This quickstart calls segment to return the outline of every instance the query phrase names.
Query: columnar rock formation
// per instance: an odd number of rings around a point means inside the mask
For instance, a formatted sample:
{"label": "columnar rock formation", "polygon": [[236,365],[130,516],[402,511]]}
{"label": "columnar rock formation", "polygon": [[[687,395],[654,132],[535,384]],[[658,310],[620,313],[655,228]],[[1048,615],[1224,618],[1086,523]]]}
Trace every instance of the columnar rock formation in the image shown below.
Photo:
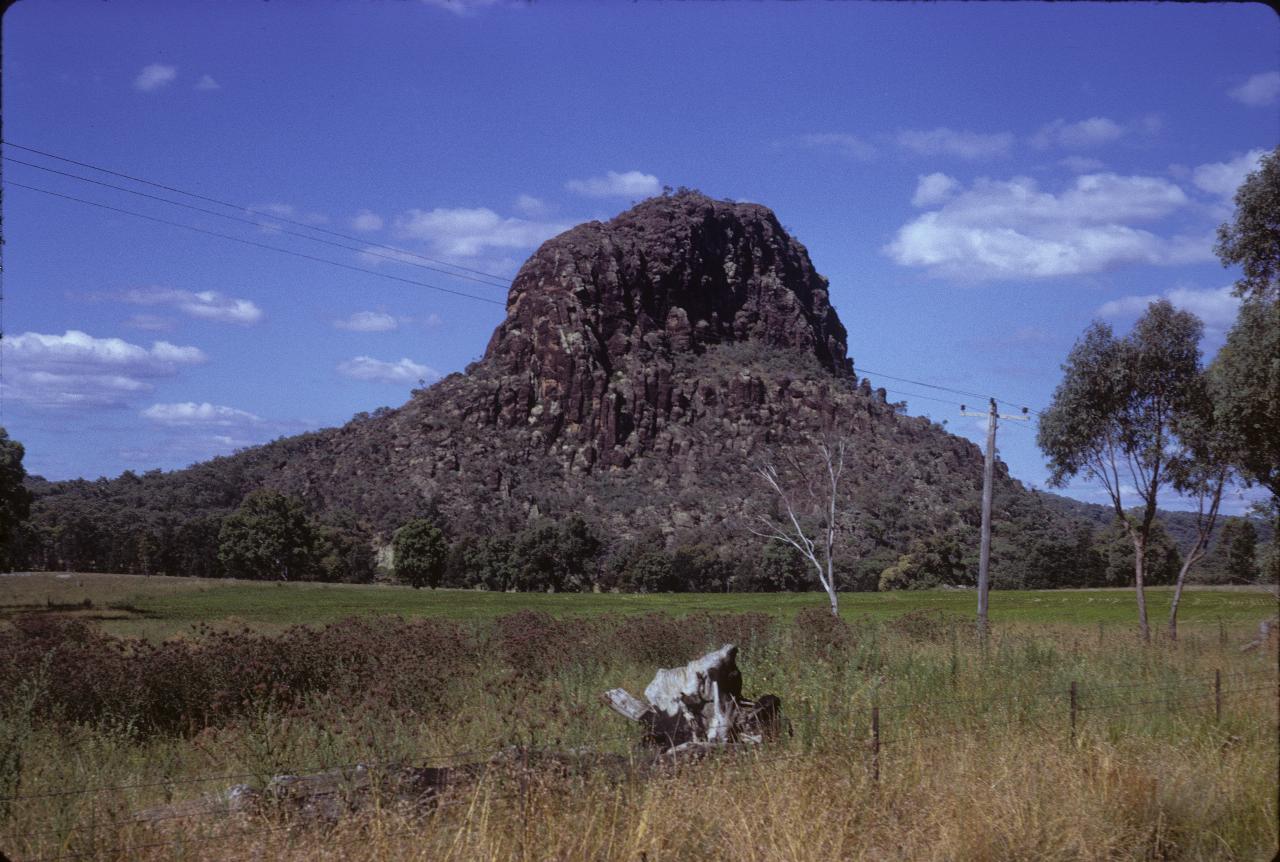
{"label": "columnar rock formation", "polygon": [[[247,492],[265,486],[297,495],[318,513],[345,509],[384,540],[406,520],[429,510],[451,523],[455,533],[517,530],[535,516],[582,513],[611,539],[660,534],[670,540],[741,544],[746,509],[765,500],[752,470],[759,461],[806,453],[815,438],[836,430],[850,438],[847,482],[864,552],[879,549],[892,560],[909,539],[975,515],[983,461],[976,447],[924,419],[906,417],[854,373],[845,330],[806,251],[764,206],[718,201],[690,191],[650,199],[607,222],[584,223],[544,243],[521,268],[508,293],[507,312],[479,362],[421,391],[400,407],[358,417],[342,427],[290,438],[149,481],[146,499],[177,514],[195,497],[204,512],[232,509]],[[1001,471],[1002,488],[1022,493]],[[844,290],[856,300],[859,285]]]}
{"label": "columnar rock formation", "polygon": [[423,391],[398,410],[319,434],[272,465],[266,484],[309,497],[318,508],[337,506],[372,515],[387,531],[429,501],[446,515],[471,524],[473,513],[485,513],[484,525],[495,525],[495,509],[515,522],[536,512],[583,511],[622,533],[723,527],[740,514],[753,491],[752,465],[836,428],[853,436],[854,488],[894,490],[901,517],[916,519],[955,514],[955,499],[980,482],[981,457],[976,448],[924,420],[904,417],[855,375],[847,350],[847,334],[807,253],[764,206],[715,201],[695,192],[651,198],[607,223],[585,223],[546,242],[522,267],[510,290],[506,318],[494,331],[483,360]]}

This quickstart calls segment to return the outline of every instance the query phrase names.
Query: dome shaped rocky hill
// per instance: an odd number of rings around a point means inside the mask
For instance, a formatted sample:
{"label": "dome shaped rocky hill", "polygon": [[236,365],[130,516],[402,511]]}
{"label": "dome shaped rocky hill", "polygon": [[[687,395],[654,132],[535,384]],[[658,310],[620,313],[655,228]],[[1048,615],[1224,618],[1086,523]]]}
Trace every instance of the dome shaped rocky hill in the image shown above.
{"label": "dome shaped rocky hill", "polygon": [[[976,522],[983,459],[977,447],[924,418],[910,418],[854,374],[845,330],[806,251],[764,206],[714,200],[693,191],[651,198],[607,222],[587,222],[545,242],[522,266],[509,291],[506,319],[494,331],[482,360],[413,395],[403,406],[360,416],[341,427],[281,440],[178,472],[147,477],[145,494],[118,481],[92,486],[97,499],[128,492],[137,505],[187,519],[224,514],[257,487],[300,496],[314,513],[360,523],[375,544],[384,544],[402,523],[427,511],[457,535],[517,531],[537,517],[582,514],[610,541],[650,540],[724,547],[742,545],[748,510],[766,498],[753,469],[763,461],[803,457],[824,434],[839,433],[849,440],[846,484],[859,538],[848,545],[860,558],[892,562],[914,538]],[[997,493],[1015,501],[1030,496],[1000,466]],[[41,495],[48,513],[76,495],[63,485]]]}

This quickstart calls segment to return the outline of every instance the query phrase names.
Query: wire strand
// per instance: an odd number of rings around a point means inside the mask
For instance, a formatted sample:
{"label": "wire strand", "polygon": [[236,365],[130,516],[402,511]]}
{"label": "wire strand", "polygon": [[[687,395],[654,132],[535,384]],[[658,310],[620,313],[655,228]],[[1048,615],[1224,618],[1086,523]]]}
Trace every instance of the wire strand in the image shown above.
{"label": "wire strand", "polygon": [[203,234],[213,236],[254,247],[297,257],[389,280],[421,287],[493,305],[505,307],[506,303],[428,283],[360,267],[300,252],[250,240],[101,203],[8,180],[6,186],[21,188],[51,196]]}
{"label": "wire strand", "polygon": [[[0,143],[10,147],[146,185],[241,211],[255,211],[253,207],[249,207],[153,181],[35,148],[0,139]],[[370,242],[374,246],[486,277],[499,282],[499,286],[510,282],[506,277],[437,259],[411,251],[380,243]],[[365,240],[282,216],[271,215],[276,220],[352,241],[361,242]]]}

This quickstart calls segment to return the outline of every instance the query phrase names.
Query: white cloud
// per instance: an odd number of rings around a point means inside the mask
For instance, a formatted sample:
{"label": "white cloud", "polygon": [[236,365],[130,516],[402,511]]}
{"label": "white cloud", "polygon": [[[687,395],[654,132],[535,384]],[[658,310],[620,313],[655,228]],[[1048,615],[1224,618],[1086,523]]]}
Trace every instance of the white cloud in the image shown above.
{"label": "white cloud", "polygon": [[1006,156],[1013,143],[1013,135],[1008,133],[993,133],[987,134],[968,131],[959,131],[941,127],[933,130],[903,130],[898,133],[897,140],[901,146],[919,155],[934,156],[948,155],[970,160]]}
{"label": "white cloud", "polygon": [[1095,158],[1076,156],[1068,156],[1059,160],[1059,165],[1074,173],[1095,173],[1101,171],[1106,166],[1103,162]]}
{"label": "white cloud", "polygon": [[69,330],[62,335],[27,332],[6,340],[6,378],[3,387],[5,397],[45,408],[112,406],[123,405],[134,395],[152,389],[149,380],[176,375],[180,367],[204,362],[208,359],[199,348],[156,341],[149,349],[117,338],[96,338],[78,330]]}
{"label": "white cloud", "polygon": [[261,309],[250,300],[227,297],[215,291],[195,292],[169,288],[131,289],[121,297],[127,303],[146,306],[166,306],[171,307],[191,317],[218,322],[250,325],[258,322],[263,316]]}
{"label": "white cloud", "polygon": [[1090,148],[1114,141],[1126,134],[1126,129],[1111,119],[1103,117],[1095,117],[1068,124],[1064,119],[1057,119],[1042,127],[1031,139],[1032,145],[1041,149],[1055,146],[1070,149]]}
{"label": "white cloud", "polygon": [[365,232],[373,232],[383,229],[384,222],[381,216],[368,210],[361,210],[351,221],[352,228],[358,231]]}
{"label": "white cloud", "polygon": [[211,91],[221,89],[220,85],[209,74],[204,74],[195,85],[195,90],[206,91]]}
{"label": "white cloud", "polygon": [[566,184],[567,190],[580,194],[593,197],[616,197],[645,198],[661,193],[661,186],[656,176],[634,170],[621,173],[609,170],[605,176],[582,179],[571,179]]}
{"label": "white cloud", "polygon": [[134,84],[135,89],[145,92],[155,91],[171,83],[177,77],[177,69],[173,66],[155,63],[144,67],[135,79]]}
{"label": "white cloud", "polygon": [[384,312],[366,311],[358,311],[346,318],[334,321],[334,326],[339,329],[360,332],[379,332],[390,331],[398,328],[399,322],[395,317]]}
{"label": "white cloud", "polygon": [[935,173],[927,175],[919,175],[917,187],[912,199],[912,204],[917,207],[931,206],[943,202],[959,187],[959,183],[953,178],[943,173]]}
{"label": "white cloud", "polygon": [[778,146],[795,146],[812,149],[828,150],[858,161],[868,161],[875,158],[877,151],[873,145],[855,135],[846,133],[812,133],[794,137],[785,141],[779,142]]}
{"label": "white cloud", "polygon": [[427,243],[436,254],[447,256],[473,257],[492,248],[505,249],[530,248],[567,229],[566,225],[510,217],[504,218],[488,208],[437,208],[430,211],[412,209],[395,219],[394,229],[398,238],[419,240]]}
{"label": "white cloud", "polygon": [[545,202],[538,198],[527,194],[520,194],[516,200],[514,205],[515,209],[522,214],[531,218],[539,218],[548,214],[549,208]]}
{"label": "white cloud", "polygon": [[180,402],[182,403],[157,403],[142,411],[140,415],[147,419],[162,425],[177,426],[225,427],[258,424],[262,422],[261,418],[249,412],[226,406],[214,405],[210,403]]}
{"label": "white cloud", "polygon": [[1267,106],[1275,104],[1280,98],[1280,72],[1271,71],[1253,75],[1240,85],[1229,91],[1228,95],[1233,99],[1243,104],[1251,106]]}
{"label": "white cloud", "polygon": [[1267,151],[1262,149],[1254,149],[1227,162],[1209,163],[1196,167],[1192,174],[1192,182],[1200,189],[1228,200],[1232,198],[1249,173],[1258,169],[1260,161]]}
{"label": "white cloud", "polygon": [[1041,191],[1034,180],[1023,176],[1004,181],[981,178],[965,191],[955,192],[936,210],[925,213],[902,227],[883,251],[901,265],[927,268],[932,275],[972,279],[1038,278],[1091,273],[1127,263],[1171,264],[1211,258],[1211,244],[1201,237],[1164,239],[1128,223],[1162,219],[1189,204],[1180,187],[1162,178],[1105,174],[1080,175],[1059,194]]}
{"label": "white cloud", "polygon": [[338,364],[337,370],[342,376],[358,380],[400,384],[417,382],[421,380],[430,383],[440,379],[440,373],[428,366],[417,363],[407,358],[403,358],[396,362],[381,361],[367,356],[359,356]]}
{"label": "white cloud", "polygon": [[1151,303],[1161,298],[1167,299],[1176,307],[1193,313],[1203,321],[1207,330],[1223,333],[1234,324],[1237,316],[1240,300],[1232,294],[1231,285],[1215,289],[1198,289],[1187,287],[1177,287],[1166,291],[1163,297],[1154,294],[1125,296],[1105,303],[1097,309],[1098,316],[1109,318],[1128,318],[1140,316]]}

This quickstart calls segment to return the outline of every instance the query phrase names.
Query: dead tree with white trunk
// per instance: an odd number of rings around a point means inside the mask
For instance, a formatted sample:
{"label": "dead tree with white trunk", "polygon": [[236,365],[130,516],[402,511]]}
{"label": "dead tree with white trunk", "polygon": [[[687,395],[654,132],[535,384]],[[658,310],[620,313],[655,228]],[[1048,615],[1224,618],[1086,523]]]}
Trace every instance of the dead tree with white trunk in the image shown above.
{"label": "dead tree with white trunk", "polygon": [[787,460],[792,470],[802,481],[803,495],[792,490],[780,475],[774,463],[765,463],[757,468],[757,472],[776,497],[784,513],[777,517],[761,513],[756,514],[755,523],[746,527],[750,532],[763,538],[788,544],[800,553],[813,568],[829,599],[831,614],[838,616],[838,599],[833,563],[833,556],[837,538],[841,479],[844,466],[846,440],[838,437],[834,442],[824,440],[814,445],[816,466],[806,469],[789,454]]}

